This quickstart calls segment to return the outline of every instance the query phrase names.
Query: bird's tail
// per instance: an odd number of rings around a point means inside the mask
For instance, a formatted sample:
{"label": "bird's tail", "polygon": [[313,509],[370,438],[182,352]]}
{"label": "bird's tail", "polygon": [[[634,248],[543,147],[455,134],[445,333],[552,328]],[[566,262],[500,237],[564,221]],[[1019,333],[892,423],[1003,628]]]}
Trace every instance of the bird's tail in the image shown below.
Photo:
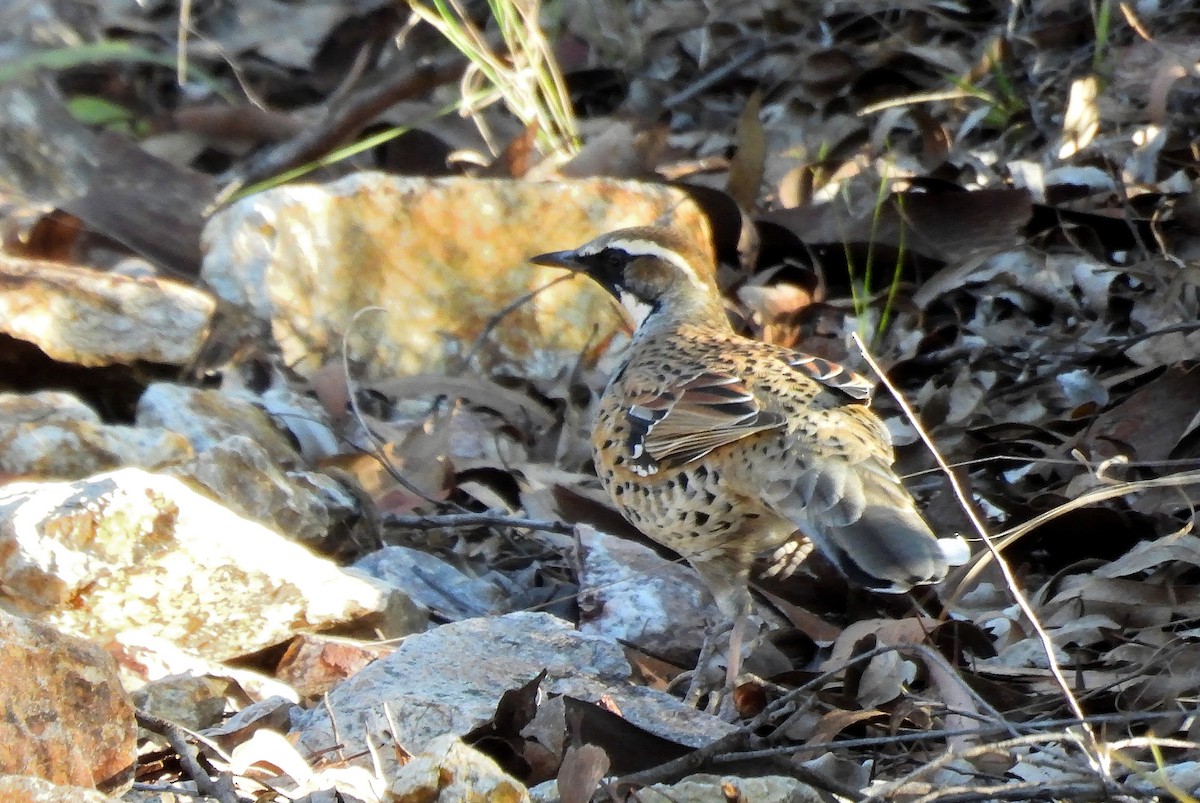
{"label": "bird's tail", "polygon": [[871,590],[895,593],[905,592],[916,586],[933,584],[943,580],[951,566],[963,565],[969,557],[969,548],[961,537],[937,539],[914,508],[883,505],[867,506],[859,520],[845,526],[831,526],[813,522],[807,533],[821,550],[850,580]]}

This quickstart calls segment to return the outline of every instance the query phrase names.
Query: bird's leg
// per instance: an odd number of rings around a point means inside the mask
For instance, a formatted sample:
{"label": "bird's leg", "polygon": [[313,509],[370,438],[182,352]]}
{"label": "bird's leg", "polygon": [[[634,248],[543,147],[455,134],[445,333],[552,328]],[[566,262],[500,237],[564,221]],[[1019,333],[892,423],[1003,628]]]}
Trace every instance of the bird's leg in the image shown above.
{"label": "bird's leg", "polygon": [[740,594],[733,620],[733,624],[730,631],[726,673],[725,689],[730,692],[735,688],[735,684],[741,669],[743,644],[745,640],[750,615],[752,599],[747,591]]}
{"label": "bird's leg", "polygon": [[734,690],[737,677],[740,673],[743,657],[742,653],[748,642],[747,637],[752,601],[748,588],[740,583],[714,587],[714,597],[725,621],[714,622],[707,628],[696,669],[692,676],[685,699],[688,704],[695,706],[703,694],[711,689],[706,687],[706,671],[710,662],[720,649],[721,643],[727,637],[725,682],[720,691],[720,696],[727,696]]}

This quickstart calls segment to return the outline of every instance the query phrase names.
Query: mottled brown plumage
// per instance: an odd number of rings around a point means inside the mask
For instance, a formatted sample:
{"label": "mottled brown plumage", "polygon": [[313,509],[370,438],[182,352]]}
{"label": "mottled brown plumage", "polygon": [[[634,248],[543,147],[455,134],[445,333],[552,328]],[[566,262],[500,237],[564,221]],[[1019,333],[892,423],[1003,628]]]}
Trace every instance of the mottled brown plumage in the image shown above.
{"label": "mottled brown plumage", "polygon": [[953,557],[930,530],[892,469],[893,454],[889,432],[869,409],[871,384],[831,362],[740,336],[729,325],[710,261],[668,230],[637,227],[606,234],[572,251],[540,255],[531,261],[584,272],[623,301],[641,304],[647,313],[601,401],[592,439],[597,471],[623,515],[649,537],[684,556],[704,576],[723,612],[735,619],[747,611],[749,571],[756,558],[766,557],[771,575],[790,576],[814,543],[850,580],[873,590],[900,591],[942,580]]}

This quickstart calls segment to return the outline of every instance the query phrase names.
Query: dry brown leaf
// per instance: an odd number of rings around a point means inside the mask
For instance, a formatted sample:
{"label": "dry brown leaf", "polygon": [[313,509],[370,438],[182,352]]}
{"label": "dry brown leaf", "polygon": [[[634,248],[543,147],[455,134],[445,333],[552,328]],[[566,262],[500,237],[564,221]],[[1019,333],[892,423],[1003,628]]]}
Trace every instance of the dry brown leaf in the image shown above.
{"label": "dry brown leaf", "polygon": [[1064,589],[1044,606],[1051,611],[1063,605],[1067,611],[1078,611],[1081,605],[1090,613],[1103,614],[1127,627],[1141,627],[1162,626],[1177,618],[1190,618],[1200,616],[1200,586],[1161,587],[1134,580],[1102,577],[1093,573],[1069,578],[1063,583]]}
{"label": "dry brown leaf", "polygon": [[566,750],[558,776],[558,790],[562,803],[586,803],[591,800],[600,782],[609,769],[610,761],[604,750],[594,745],[586,744],[578,747],[572,746]]}
{"label": "dry brown leaf", "polygon": [[1097,575],[1113,578],[1136,574],[1169,564],[1183,564],[1187,566],[1200,567],[1200,538],[1194,535],[1180,534],[1140,543],[1123,556],[1096,570]]}
{"label": "dry brown leaf", "polygon": [[[358,453],[339,456],[320,461],[319,465],[338,468],[354,478],[372,499],[380,512],[405,513],[421,507],[429,500],[441,501],[449,496],[453,470],[443,443],[416,430],[401,443],[389,442],[380,447],[379,455]],[[419,495],[397,481],[391,470],[398,471],[424,495]]]}
{"label": "dry brown leaf", "polygon": [[657,124],[647,127],[623,120],[614,120],[601,132],[591,137],[577,154],[557,171],[561,176],[572,177],[608,176],[618,178],[638,178],[651,175],[661,159],[667,140],[668,129],[665,125]]}
{"label": "dry brown leaf", "polygon": [[1181,365],[1172,368],[1157,378],[1144,385],[1124,401],[1098,415],[1074,443],[1091,459],[1097,462],[1119,455],[1138,461],[1162,461],[1168,459],[1186,431],[1196,410],[1196,399],[1200,397],[1200,372],[1191,366]]}
{"label": "dry brown leaf", "polygon": [[756,90],[749,97],[738,121],[736,132],[737,147],[731,163],[726,191],[743,209],[752,209],[756,202],[765,171],[766,149],[765,132],[760,118],[761,110],[761,92]]}
{"label": "dry brown leaf", "polygon": [[867,637],[874,637],[880,646],[893,646],[922,643],[926,641],[928,633],[937,625],[936,620],[916,617],[906,617],[899,619],[880,619],[864,620],[850,624],[842,632],[835,643],[829,657],[821,666],[821,671],[829,671],[845,665],[854,657],[858,642]]}
{"label": "dry brown leaf", "polygon": [[464,400],[481,407],[493,410],[507,421],[525,430],[542,430],[550,428],[555,422],[554,417],[542,405],[523,393],[505,388],[489,377],[476,375],[452,376],[437,374],[424,374],[370,382],[369,387],[388,397],[407,399],[427,398],[441,396]]}
{"label": "dry brown leaf", "polygon": [[795,628],[809,637],[814,643],[822,645],[833,643],[843,632],[842,628],[827,622],[805,608],[795,605],[780,597],[759,588],[758,592],[764,595],[782,613]]}
{"label": "dry brown leaf", "polygon": [[888,717],[884,712],[876,709],[854,711],[839,709],[835,709],[821,716],[811,734],[803,740],[807,744],[823,744],[831,742],[846,729],[861,722],[876,720],[884,720]]}

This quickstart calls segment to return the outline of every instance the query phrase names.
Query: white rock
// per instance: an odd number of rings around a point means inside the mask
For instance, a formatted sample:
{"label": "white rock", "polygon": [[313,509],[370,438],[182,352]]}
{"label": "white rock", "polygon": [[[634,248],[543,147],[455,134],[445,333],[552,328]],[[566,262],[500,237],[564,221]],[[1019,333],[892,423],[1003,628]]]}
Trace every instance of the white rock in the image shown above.
{"label": "white rock", "polygon": [[33,344],[55,360],[89,366],[124,364],[140,361],[177,365],[189,363],[196,357],[208,334],[216,302],[209,294],[183,283],[154,277],[132,278],[78,266],[28,260],[6,260],[0,267],[0,331]]}
{"label": "white rock", "polygon": [[384,610],[389,599],[387,586],[346,572],[258,523],[244,519],[173,478],[130,467],[76,482],[16,483],[0,488],[0,599],[7,607],[41,618],[67,631],[110,644],[119,634],[142,630],[219,661],[281,642],[297,631],[320,628]]}
{"label": "white rock", "polygon": [[135,427],[103,423],[96,412],[75,396],[64,392],[43,391],[26,395],[10,393],[0,394],[0,471],[10,474],[63,478],[80,477],[126,465],[150,469],[190,458],[193,454],[191,446],[184,437],[161,427]]}

